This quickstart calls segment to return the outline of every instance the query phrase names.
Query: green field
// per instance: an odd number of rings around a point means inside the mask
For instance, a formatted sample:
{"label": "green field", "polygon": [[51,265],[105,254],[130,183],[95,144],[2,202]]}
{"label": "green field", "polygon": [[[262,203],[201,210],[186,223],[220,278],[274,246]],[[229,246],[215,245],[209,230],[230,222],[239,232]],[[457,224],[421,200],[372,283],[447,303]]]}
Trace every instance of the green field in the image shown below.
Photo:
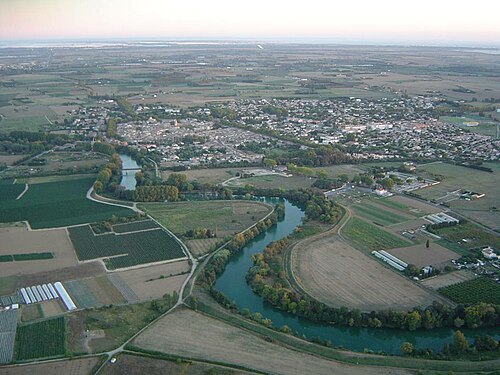
{"label": "green field", "polygon": [[310,188],[314,180],[310,179],[306,177],[300,176],[285,177],[277,175],[265,175],[263,176],[258,176],[234,180],[227,184],[230,187],[242,187],[248,185],[252,185],[258,188],[268,189],[273,188],[280,188],[288,190],[293,189]]}
{"label": "green field", "polygon": [[113,225],[113,231],[116,233],[124,233],[143,230],[155,229],[159,229],[160,227],[152,220],[142,220],[144,221],[140,221],[122,224]]}
{"label": "green field", "polygon": [[471,223],[462,224],[453,226],[434,230],[438,235],[451,242],[458,245],[464,249],[470,249],[485,246],[491,246],[497,249],[500,249],[500,237],[484,230],[477,226]]}
{"label": "green field", "polygon": [[362,250],[367,251],[382,250],[401,247],[410,246],[411,243],[398,237],[354,216],[348,222],[342,231],[352,242],[354,246]]}
{"label": "green field", "polygon": [[53,259],[54,257],[53,253],[49,252],[43,252],[41,253],[29,253],[21,254],[5,255],[1,255],[0,258],[0,262],[24,261]]}
{"label": "green field", "polygon": [[24,186],[17,184],[13,184],[13,180],[8,179],[10,180],[0,180],[0,210],[5,202],[11,201],[15,200],[24,189]]}
{"label": "green field", "polygon": [[483,277],[478,278],[445,287],[438,290],[441,293],[452,300],[458,303],[475,304],[481,302],[496,304],[500,304],[500,285],[491,279]]}
{"label": "green field", "polygon": [[15,357],[18,361],[60,356],[65,354],[65,317],[56,318],[26,325],[22,325],[17,328],[16,341]]}
{"label": "green field", "polygon": [[265,216],[270,212],[271,207],[258,202],[248,201],[191,201],[187,202],[142,204],[138,207],[149,214],[170,230],[179,235],[183,235],[187,230],[198,228],[207,228],[216,231],[219,238],[242,231]]}
{"label": "green field", "polygon": [[378,207],[366,203],[362,205],[354,205],[353,207],[356,213],[360,216],[380,225],[384,225],[385,226],[402,222],[408,220],[404,217],[393,213],[394,212],[385,211]]}
{"label": "green field", "polygon": [[123,268],[141,264],[156,262],[184,257],[185,255],[180,244],[170,235],[165,231],[160,229],[134,233],[117,235],[113,233],[99,235],[95,235],[89,225],[68,228],[69,235],[77,254],[79,260],[89,260],[99,258],[106,258],[105,263],[109,269]]}
{"label": "green field", "polygon": [[[29,185],[29,189],[20,200],[15,200],[16,192],[12,192],[12,187],[16,185],[6,184],[0,185],[0,197],[4,197],[4,192],[9,195],[10,199],[0,200],[0,222],[7,222],[28,221],[33,229],[75,225],[109,219],[112,215],[121,216],[128,216],[133,212],[124,208],[97,203],[86,199],[86,193],[94,181],[93,177],[84,179],[72,180]],[[23,190],[23,185],[17,185],[18,189]]]}

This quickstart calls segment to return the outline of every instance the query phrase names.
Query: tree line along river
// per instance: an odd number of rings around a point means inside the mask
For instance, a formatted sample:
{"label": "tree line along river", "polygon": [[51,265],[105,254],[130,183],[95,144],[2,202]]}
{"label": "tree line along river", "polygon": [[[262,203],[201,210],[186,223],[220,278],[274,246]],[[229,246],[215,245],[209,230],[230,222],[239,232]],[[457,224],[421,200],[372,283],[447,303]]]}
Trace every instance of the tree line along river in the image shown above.
{"label": "tree line along river", "polygon": [[[406,341],[411,343],[417,348],[429,348],[435,351],[440,351],[445,343],[452,343],[455,330],[451,328],[441,328],[430,330],[405,331],[396,329],[380,328],[367,328],[336,326],[313,322],[293,315],[274,307],[252,291],[245,279],[246,272],[253,266],[251,258],[253,254],[262,252],[267,245],[292,233],[295,228],[300,225],[305,215],[302,210],[285,199],[285,218],[265,232],[259,235],[252,240],[236,255],[230,260],[221,276],[216,281],[215,288],[224,293],[230,301],[234,301],[239,309],[248,308],[251,313],[259,312],[265,318],[271,319],[274,327],[280,327],[286,325],[293,331],[310,339],[316,337],[331,341],[333,346],[340,346],[346,349],[357,351],[367,349],[377,352],[382,351],[389,354],[400,354],[400,345]],[[491,335],[497,340],[500,338],[500,329],[496,328],[470,330],[460,328],[470,342],[475,336]],[[276,203],[276,200],[265,200],[271,203]]]}

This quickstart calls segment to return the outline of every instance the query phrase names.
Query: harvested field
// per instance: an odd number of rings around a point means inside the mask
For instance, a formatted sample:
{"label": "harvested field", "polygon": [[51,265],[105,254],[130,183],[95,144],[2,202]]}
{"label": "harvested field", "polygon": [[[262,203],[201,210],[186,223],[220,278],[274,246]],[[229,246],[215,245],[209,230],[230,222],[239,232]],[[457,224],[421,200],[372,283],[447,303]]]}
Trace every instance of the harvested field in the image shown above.
{"label": "harvested field", "polygon": [[420,268],[430,265],[439,268],[443,268],[445,264],[449,262],[453,259],[457,259],[461,256],[452,251],[445,248],[434,242],[430,242],[430,248],[426,248],[425,244],[420,244],[408,247],[393,249],[387,251],[391,254],[409,264],[413,264]]}
{"label": "harvested field", "polygon": [[402,212],[389,207],[385,207],[371,202],[369,203],[365,202],[358,205],[354,205],[353,207],[356,213],[356,214],[369,220],[376,224],[386,226],[403,222],[414,217],[409,215]]}
{"label": "harvested field", "polygon": [[55,316],[57,316],[64,313],[65,309],[62,305],[60,299],[54,299],[56,300],[46,301],[41,303],[40,305],[43,312],[43,316],[47,318]]}
{"label": "harvested field", "polygon": [[[178,292],[189,271],[189,267],[188,260],[149,267],[146,269],[141,269],[122,271],[117,273],[138,297],[142,301],[150,300],[160,298],[165,294],[171,294],[175,291]],[[178,275],[176,276],[169,276],[171,275]]]}
{"label": "harvested field", "polygon": [[296,280],[303,288],[309,294],[314,298],[329,305],[338,307],[343,306],[368,311],[392,308],[401,310],[419,306],[428,306],[436,299],[435,295],[419,287],[406,278],[398,275],[385,267],[375,260],[355,249],[334,235],[317,239],[310,242],[304,241],[297,244],[293,249],[292,262]]}
{"label": "harvested field", "polygon": [[443,274],[422,280],[421,284],[434,290],[466,281],[471,280],[477,277],[471,272],[467,270],[460,270],[445,274]]}
{"label": "harvested field", "polygon": [[99,374],[106,375],[133,375],[156,374],[172,374],[195,375],[231,375],[250,374],[246,372],[234,370],[219,366],[193,362],[177,362],[126,354],[122,354],[117,357],[117,361],[113,364],[108,363]]}
{"label": "harvested field", "polygon": [[15,266],[8,263],[0,263],[0,275],[5,276],[22,274],[23,275],[55,270],[62,268],[74,266],[78,264],[72,245],[65,230],[61,229],[37,231],[30,231],[21,227],[6,227],[0,229],[0,255],[34,253],[41,253],[48,252],[53,253],[54,259],[35,260],[29,261],[15,262]]}
{"label": "harvested field", "polygon": [[98,364],[99,357],[88,357],[79,359],[55,361],[57,362],[44,363],[22,366],[18,366],[0,367],[0,375],[14,375],[37,374],[53,374],[76,375],[87,375],[91,373],[93,368]]}
{"label": "harvested field", "polygon": [[246,331],[218,320],[187,309],[180,309],[167,315],[136,338],[132,343],[142,348],[194,359],[215,361],[239,366],[268,373],[293,375],[314,374],[334,374],[338,375],[369,374],[392,374],[407,373],[406,371],[385,368],[353,366],[302,353],[267,341]]}
{"label": "harvested field", "polygon": [[41,304],[32,304],[28,305],[23,305],[21,308],[21,321],[24,322],[30,322],[30,321],[38,319],[43,318],[43,311],[41,307]]}
{"label": "harvested field", "polygon": [[196,257],[202,256],[210,251],[213,247],[222,242],[222,239],[218,238],[206,238],[208,239],[203,239],[185,240],[183,241],[185,245],[189,248],[190,252]]}
{"label": "harvested field", "polygon": [[245,229],[265,216],[272,210],[271,206],[260,202],[248,201],[186,201],[188,202],[164,203],[158,203],[140,204],[139,208],[149,214],[170,230],[176,234],[182,235],[191,229],[200,228],[206,228],[217,232],[218,238],[222,238],[227,235],[231,235]]}
{"label": "harvested field", "polygon": [[100,277],[91,278],[83,280],[90,292],[94,295],[97,300],[99,304],[104,305],[115,304],[119,304],[126,303],[125,299],[118,289],[113,285],[107,276],[98,276]]}

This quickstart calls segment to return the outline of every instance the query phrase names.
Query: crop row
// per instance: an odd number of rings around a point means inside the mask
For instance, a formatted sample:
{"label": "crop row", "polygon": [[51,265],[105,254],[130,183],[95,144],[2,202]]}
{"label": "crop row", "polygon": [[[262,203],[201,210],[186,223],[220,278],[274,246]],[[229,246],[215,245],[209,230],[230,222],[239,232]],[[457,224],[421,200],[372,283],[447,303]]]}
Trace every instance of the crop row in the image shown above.
{"label": "crop row", "polygon": [[113,226],[113,231],[116,233],[124,233],[143,230],[151,229],[160,228],[153,220],[142,220],[144,221],[140,221],[122,224],[118,224]]}
{"label": "crop row", "polygon": [[118,255],[124,255],[119,257],[108,259],[106,262],[109,268],[120,268],[132,266],[139,264],[155,262],[183,257],[184,254],[180,245],[171,235],[161,229],[142,232],[119,235],[114,234],[94,235],[89,225],[85,225],[68,229],[72,243],[80,260],[89,260],[99,258],[106,258]]}
{"label": "crop row", "polygon": [[355,244],[368,251],[389,249],[399,247],[409,246],[410,243],[397,237],[394,235],[353,216],[345,227],[343,233],[347,235]]}
{"label": "crop row", "polygon": [[483,277],[478,278],[462,282],[439,289],[439,292],[454,301],[458,303],[475,304],[481,302],[496,304],[500,304],[500,286],[494,280]]}
{"label": "crop row", "polygon": [[47,320],[27,325],[19,326],[17,330],[16,341],[16,360],[25,360],[50,357],[63,355],[65,352],[65,321],[64,317],[61,317],[53,319]]}
{"label": "crop row", "polygon": [[1,255],[0,258],[0,262],[24,261],[36,260],[53,259],[54,257],[53,253],[49,252],[43,252],[41,253],[27,253],[21,254],[5,255]]}

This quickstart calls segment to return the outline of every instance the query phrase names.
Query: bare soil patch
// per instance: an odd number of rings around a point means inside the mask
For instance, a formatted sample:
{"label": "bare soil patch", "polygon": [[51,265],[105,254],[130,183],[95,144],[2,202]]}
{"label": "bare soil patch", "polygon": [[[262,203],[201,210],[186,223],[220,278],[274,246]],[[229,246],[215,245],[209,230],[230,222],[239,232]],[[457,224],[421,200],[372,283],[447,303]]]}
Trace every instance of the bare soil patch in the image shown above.
{"label": "bare soil patch", "polygon": [[471,280],[477,277],[471,272],[467,270],[459,270],[449,273],[440,275],[422,280],[421,284],[432,289],[436,290],[440,288],[459,283],[466,281]]}
{"label": "bare soil patch", "polygon": [[21,227],[6,227],[0,229],[0,255],[50,252],[54,253],[54,259],[26,261],[12,263],[0,263],[0,275],[5,276],[31,274],[46,271],[50,271],[66,267],[74,266],[78,264],[74,250],[65,230],[61,229],[37,231],[30,231]]}
{"label": "bare soil patch", "polygon": [[246,331],[215,319],[187,309],[180,309],[167,315],[136,338],[132,343],[143,348],[195,359],[216,361],[244,367],[269,373],[293,375],[312,374],[337,374],[335,375],[406,373],[407,371],[384,368],[348,365],[302,353],[267,341]]}
{"label": "bare soil patch", "polygon": [[296,280],[303,289],[314,298],[327,304],[338,307],[343,306],[369,311],[389,308],[400,309],[407,309],[417,306],[428,306],[437,297],[405,278],[395,273],[368,256],[357,250],[339,238],[334,235],[320,238],[312,242],[305,242],[305,247],[299,243],[294,247],[292,256],[293,268]]}
{"label": "bare soil patch", "polygon": [[186,277],[189,270],[189,265],[187,261],[181,261],[149,267],[118,272],[120,276],[138,297],[142,301],[161,298],[165,294],[171,294],[175,291],[179,292],[181,286]]}
{"label": "bare soil patch", "polygon": [[212,247],[215,246],[223,240],[220,238],[210,238],[206,239],[201,239],[187,240],[183,241],[188,248],[195,257],[201,256],[209,252]]}
{"label": "bare soil patch", "polygon": [[65,310],[61,304],[60,299],[55,299],[57,300],[53,300],[42,302],[41,305],[42,310],[45,318],[56,316],[64,313],[66,311]]}
{"label": "bare soil patch", "polygon": [[17,278],[16,287],[28,286],[41,284],[50,282],[61,281],[61,282],[71,280],[84,278],[104,274],[104,266],[98,262],[91,262],[72,267],[68,267],[54,270],[30,274]]}
{"label": "bare soil patch", "polygon": [[453,259],[458,259],[460,255],[435,243],[430,243],[429,248],[426,248],[425,244],[420,244],[408,247],[393,249],[389,250],[388,252],[409,264],[413,264],[421,268],[430,265],[441,269],[447,263]]}
{"label": "bare soil patch", "polygon": [[44,363],[22,366],[16,366],[0,367],[0,375],[14,375],[37,374],[54,374],[77,375],[89,375],[99,359],[98,356],[78,359],[57,361],[56,362]]}

